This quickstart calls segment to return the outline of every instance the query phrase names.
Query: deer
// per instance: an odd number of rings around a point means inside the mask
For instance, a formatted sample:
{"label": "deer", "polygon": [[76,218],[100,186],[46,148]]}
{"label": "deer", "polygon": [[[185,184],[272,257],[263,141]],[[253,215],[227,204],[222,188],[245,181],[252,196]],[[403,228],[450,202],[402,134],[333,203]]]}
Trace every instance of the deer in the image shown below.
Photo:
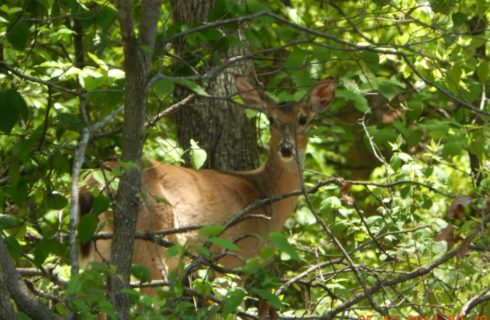
{"label": "deer", "polygon": [[[319,81],[301,101],[281,104],[277,104],[262,91],[251,84],[242,76],[235,76],[235,86],[246,106],[267,116],[270,123],[270,136],[269,153],[266,160],[259,168],[249,171],[222,171],[206,169],[198,170],[163,163],[151,159],[147,161],[142,170],[142,198],[137,220],[136,231],[151,231],[156,232],[172,228],[182,228],[187,226],[222,224],[229,220],[239,211],[257,201],[301,189],[302,177],[309,129],[315,116],[327,108],[335,96],[335,80],[329,77]],[[295,209],[298,196],[290,196],[264,206],[253,211],[251,217],[242,220],[226,229],[220,237],[236,244],[240,250],[231,254],[224,253],[217,262],[224,267],[230,269],[243,266],[247,259],[256,255],[263,244],[263,239],[271,232],[279,232]],[[178,260],[167,255],[166,249],[151,241],[136,239],[131,263],[144,265],[150,272],[153,280],[165,280],[169,271],[177,268]],[[110,256],[111,240],[102,239],[92,241],[82,254],[85,261],[109,262]],[[197,231],[167,235],[167,240],[181,244],[203,243]],[[80,198],[82,214],[90,212],[92,198],[89,189],[81,191]],[[101,213],[99,217],[101,231],[112,231],[112,212]],[[100,188],[92,176],[88,176],[85,184]],[[108,167],[114,168],[118,163],[108,163]],[[219,252],[219,248],[213,248],[213,252]],[[154,294],[151,288],[146,293]]]}

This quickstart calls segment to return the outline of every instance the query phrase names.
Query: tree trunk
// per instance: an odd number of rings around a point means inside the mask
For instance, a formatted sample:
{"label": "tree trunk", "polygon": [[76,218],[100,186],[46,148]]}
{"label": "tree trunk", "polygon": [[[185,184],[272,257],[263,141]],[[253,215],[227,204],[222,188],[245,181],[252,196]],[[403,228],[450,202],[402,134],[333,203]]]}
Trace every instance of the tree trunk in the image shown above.
{"label": "tree trunk", "polygon": [[111,255],[111,262],[116,268],[116,274],[110,279],[110,296],[116,312],[118,319],[129,319],[129,313],[130,303],[128,295],[121,290],[129,286],[132,253],[134,245],[134,236],[139,206],[139,195],[141,187],[141,160],[144,137],[144,125],[147,94],[146,90],[147,76],[154,48],[157,23],[160,14],[161,0],[148,0],[143,3],[143,11],[139,28],[139,37],[137,39],[133,24],[133,9],[132,2],[128,0],[121,0],[118,7],[121,32],[124,44],[125,67],[126,79],[125,84],[123,140],[122,145],[122,163],[131,163],[135,165],[126,169],[120,180],[116,198],[116,204],[114,210],[114,224]]}
{"label": "tree trunk", "polygon": [[[6,275],[4,271],[1,262],[0,265],[0,320],[13,320],[17,319],[15,311],[11,302],[11,299],[7,284],[4,278],[6,276],[13,276],[11,275]],[[4,259],[11,258],[7,256],[2,258]],[[0,239],[0,242],[3,242],[3,239]],[[0,246],[3,246],[3,243],[0,243]]]}
{"label": "tree trunk", "polygon": [[[203,167],[216,169],[229,170],[250,169],[258,166],[258,154],[256,128],[254,122],[245,116],[244,110],[223,99],[215,99],[202,97],[194,100],[194,102],[178,110],[175,117],[177,126],[177,133],[179,144],[187,151],[191,146],[191,139],[197,142],[207,153],[207,160]],[[206,21],[209,11],[214,5],[214,0],[190,0],[186,1],[172,0],[173,8],[173,14],[175,22],[185,24],[189,26],[200,24]],[[225,70],[207,84],[206,90],[211,97],[232,97],[236,92],[234,81],[234,76],[238,74],[248,75],[253,74],[252,70],[253,66],[250,61],[245,61]],[[229,50],[220,57],[223,61],[246,53],[246,49],[231,46]],[[175,43],[177,56],[184,57],[189,49],[183,40]],[[176,90],[177,99],[181,99],[188,94],[184,89],[180,88]],[[190,157],[187,152],[184,159],[188,167],[190,163]],[[239,30],[234,35],[240,39],[244,40]]]}

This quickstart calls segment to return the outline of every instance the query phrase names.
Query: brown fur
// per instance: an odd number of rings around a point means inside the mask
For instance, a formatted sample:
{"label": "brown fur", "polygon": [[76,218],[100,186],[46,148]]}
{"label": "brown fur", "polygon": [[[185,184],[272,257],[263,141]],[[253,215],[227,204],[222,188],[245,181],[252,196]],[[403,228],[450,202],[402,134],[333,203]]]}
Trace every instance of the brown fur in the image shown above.
{"label": "brown fur", "polygon": [[[80,216],[82,217],[90,212],[92,208],[94,199],[92,193],[88,191],[84,190],[83,190],[79,192],[79,208]],[[90,243],[84,243],[86,244],[81,244],[80,248],[80,252],[83,258],[90,254],[90,247],[91,247]]]}
{"label": "brown fur", "polygon": [[[271,132],[270,154],[266,162],[259,169],[243,172],[223,172],[212,170],[196,170],[164,164],[151,159],[142,171],[143,186],[142,191],[144,195],[137,222],[137,231],[159,231],[175,227],[183,227],[197,225],[222,224],[242,209],[258,200],[300,189],[303,159],[308,138],[307,133],[309,123],[317,113],[325,109],[334,97],[334,80],[329,78],[322,81],[315,87],[309,97],[303,101],[283,109],[273,103],[241,77],[236,77],[236,86],[244,101],[251,107],[267,114],[273,121]],[[218,262],[229,268],[240,266],[247,259],[257,254],[261,245],[261,236],[266,236],[272,231],[279,231],[295,208],[297,197],[290,197],[258,209],[252,213],[270,218],[250,218],[242,221],[226,230],[222,237],[237,244],[240,249],[236,254],[223,256]],[[133,263],[144,265],[149,269],[154,279],[164,279],[169,271],[177,266],[178,261],[167,256],[166,249],[150,241],[136,240],[132,259]],[[93,241],[88,257],[92,261],[107,262],[110,256],[110,240]],[[202,241],[197,231],[167,236],[168,241],[194,245]],[[111,211],[100,215],[102,231],[112,231]],[[94,179],[90,175],[87,179],[87,185],[96,186]],[[84,206],[89,203],[89,197],[82,194]],[[306,123],[298,121],[299,117],[306,119]],[[213,248],[214,253],[220,252],[219,248]]]}

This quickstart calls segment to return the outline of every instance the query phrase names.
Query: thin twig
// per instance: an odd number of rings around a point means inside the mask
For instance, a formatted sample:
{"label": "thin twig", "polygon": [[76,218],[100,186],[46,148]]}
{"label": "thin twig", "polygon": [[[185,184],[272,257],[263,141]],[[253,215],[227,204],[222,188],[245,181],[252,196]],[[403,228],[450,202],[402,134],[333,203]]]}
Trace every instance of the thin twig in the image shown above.
{"label": "thin twig", "polygon": [[13,74],[22,79],[29,80],[27,81],[38,83],[46,86],[49,87],[55,88],[61,91],[80,96],[82,95],[81,91],[76,90],[67,88],[54,83],[54,82],[49,81],[40,79],[30,76],[24,74],[18,71],[14,68],[9,65],[4,61],[0,61],[0,67],[3,67],[9,71]]}
{"label": "thin twig", "polygon": [[462,246],[466,245],[467,242],[470,243],[481,233],[488,222],[490,222],[490,216],[487,216],[478,229],[471,234],[458,246],[445,254],[430,265],[420,267],[415,270],[404,275],[390,280],[381,281],[376,285],[370,288],[362,294],[356,296],[329,311],[322,316],[321,319],[332,319],[338,314],[346,310],[355,304],[365,299],[370,295],[384,287],[389,287],[429,273],[439,266],[445,263],[457,255],[460,251]]}
{"label": "thin twig", "polygon": [[269,15],[270,11],[261,11],[256,13],[248,15],[227,19],[219,20],[209,23],[181,32],[175,34],[167,38],[159,44],[159,47],[165,46],[168,43],[172,43],[177,39],[188,35],[194,33],[214,28],[233,23],[238,23],[251,20],[258,17]]}
{"label": "thin twig", "polygon": [[[79,211],[79,186],[78,188],[80,173],[81,169],[85,160],[85,154],[90,138],[91,133],[96,131],[103,127],[123,110],[123,107],[119,107],[106,116],[101,120],[90,126],[83,129],[80,138],[73,162],[71,179],[70,208],[69,214],[70,222],[69,244],[70,246],[70,255],[71,275],[73,276],[77,275],[79,271],[78,256],[78,240],[77,242],[78,235]],[[83,104],[80,108],[84,109]]]}

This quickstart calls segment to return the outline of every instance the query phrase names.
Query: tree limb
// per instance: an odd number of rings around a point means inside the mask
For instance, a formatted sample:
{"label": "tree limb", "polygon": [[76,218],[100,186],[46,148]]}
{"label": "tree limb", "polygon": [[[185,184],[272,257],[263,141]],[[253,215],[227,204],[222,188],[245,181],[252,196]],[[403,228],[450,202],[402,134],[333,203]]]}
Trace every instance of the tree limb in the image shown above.
{"label": "tree limb", "polygon": [[24,282],[11,259],[9,252],[2,236],[0,234],[0,276],[5,283],[11,296],[20,310],[21,310],[33,319],[48,320],[53,320],[63,319],[62,317],[50,310],[31,293]]}
{"label": "tree limb", "polygon": [[487,288],[471,299],[465,304],[461,310],[460,314],[464,317],[466,317],[470,311],[478,305],[486,301],[490,301],[490,294],[487,294],[490,292],[490,288]]}

